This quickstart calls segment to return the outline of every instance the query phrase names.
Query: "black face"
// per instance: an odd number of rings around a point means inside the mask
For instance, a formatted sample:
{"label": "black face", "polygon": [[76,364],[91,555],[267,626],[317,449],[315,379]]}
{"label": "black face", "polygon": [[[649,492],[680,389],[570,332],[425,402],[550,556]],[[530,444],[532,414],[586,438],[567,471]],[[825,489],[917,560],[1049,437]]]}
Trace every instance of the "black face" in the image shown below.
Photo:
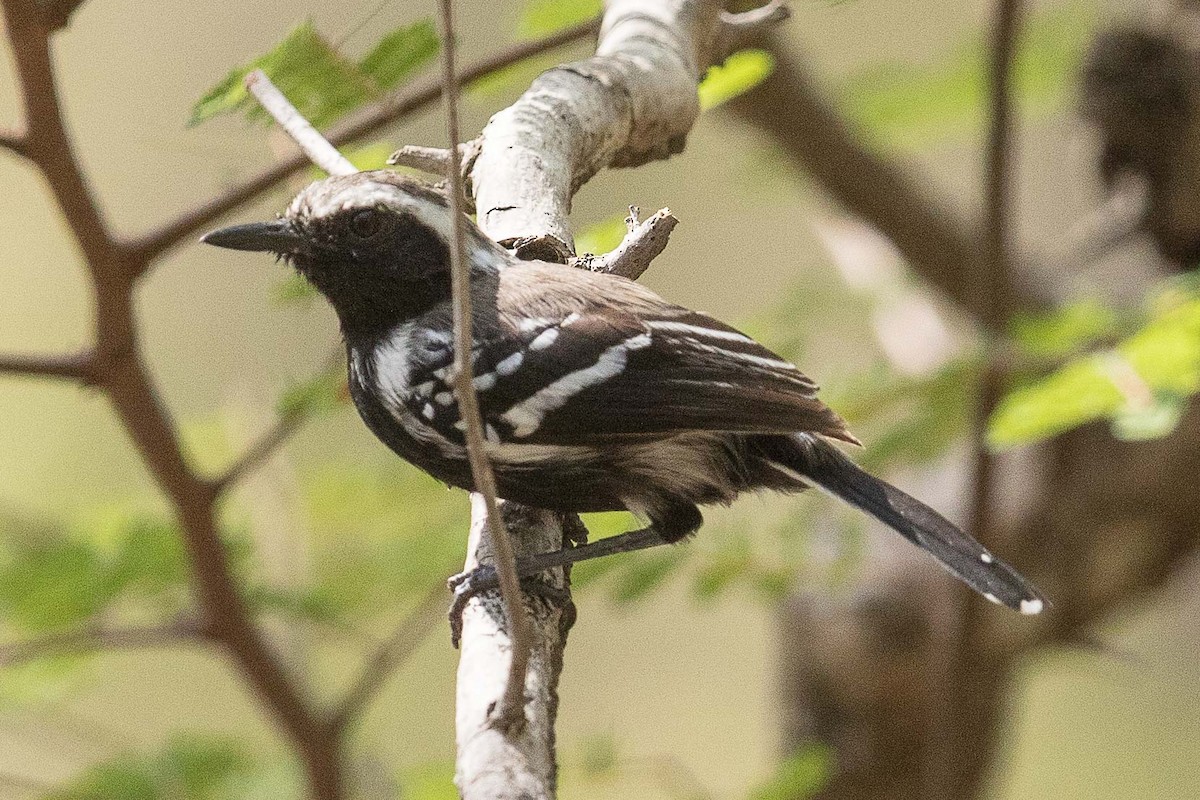
{"label": "black face", "polygon": [[352,341],[361,342],[383,336],[397,324],[424,312],[450,297],[450,259],[445,239],[413,214],[383,202],[395,191],[399,208],[417,208],[431,216],[446,208],[444,199],[429,188],[391,173],[359,173],[314,184],[297,199],[287,217],[273,222],[236,226],[208,234],[203,241],[232,249],[272,251],[290,263],[328,299],[337,312],[345,335]]}
{"label": "black face", "polygon": [[299,247],[281,254],[328,299],[337,311],[347,332],[363,333],[380,328],[389,329],[399,322],[422,313],[450,295],[450,264],[447,246],[443,238],[409,214],[400,214],[387,207],[349,208],[330,217],[293,222],[300,239]]}

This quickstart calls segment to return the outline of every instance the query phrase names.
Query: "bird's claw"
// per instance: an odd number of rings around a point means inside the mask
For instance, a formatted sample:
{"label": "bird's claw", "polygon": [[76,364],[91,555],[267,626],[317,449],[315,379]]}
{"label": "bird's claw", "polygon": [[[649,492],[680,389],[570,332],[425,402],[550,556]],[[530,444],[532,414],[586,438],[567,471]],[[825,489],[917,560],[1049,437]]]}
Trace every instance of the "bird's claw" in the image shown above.
{"label": "bird's claw", "polygon": [[[456,649],[460,646],[463,630],[463,615],[470,600],[479,594],[499,587],[498,573],[493,565],[482,565],[472,570],[460,573],[450,577],[446,583],[453,593],[453,599],[448,612],[451,631],[451,644]],[[573,603],[569,589],[553,586],[536,577],[521,578],[521,587],[525,594],[543,599],[566,610],[570,617],[570,622],[574,620]]]}

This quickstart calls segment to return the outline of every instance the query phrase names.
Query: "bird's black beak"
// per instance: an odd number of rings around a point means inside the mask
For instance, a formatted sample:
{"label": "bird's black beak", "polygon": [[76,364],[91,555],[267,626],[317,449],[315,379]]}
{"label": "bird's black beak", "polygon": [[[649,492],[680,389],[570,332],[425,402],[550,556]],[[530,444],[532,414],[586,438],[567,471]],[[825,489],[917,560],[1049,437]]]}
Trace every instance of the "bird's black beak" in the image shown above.
{"label": "bird's black beak", "polygon": [[278,253],[288,253],[296,250],[303,240],[290,221],[281,219],[273,221],[235,225],[207,233],[200,240],[204,243],[225,248],[244,251],[266,251]]}

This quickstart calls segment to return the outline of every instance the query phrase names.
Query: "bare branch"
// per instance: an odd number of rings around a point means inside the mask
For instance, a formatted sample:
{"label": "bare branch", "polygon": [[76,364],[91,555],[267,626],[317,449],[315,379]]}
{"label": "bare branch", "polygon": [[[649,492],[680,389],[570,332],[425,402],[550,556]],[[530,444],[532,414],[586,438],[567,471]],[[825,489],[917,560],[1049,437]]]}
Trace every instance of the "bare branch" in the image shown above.
{"label": "bare branch", "polygon": [[[479,222],[499,243],[515,248],[522,257],[564,262],[574,253],[568,220],[571,197],[576,189],[605,166],[637,166],[679,152],[699,112],[696,86],[706,68],[724,56],[712,48],[722,24],[720,4],[712,2],[647,3],[643,0],[609,0],[598,53],[590,59],[552,69],[539,76],[517,102],[493,116],[481,134],[481,150],[469,174]],[[596,119],[616,122],[596,127]],[[556,122],[551,126],[541,122],[549,117]]]}
{"label": "bare branch", "polygon": [[181,528],[201,612],[212,638],[221,644],[304,761],[313,797],[341,798],[342,775],[337,741],[328,736],[314,707],[253,624],[233,577],[215,517],[215,494],[189,465],[173,422],[144,365],[133,312],[133,279],[145,269],[142,254],[118,243],[105,222],[67,134],[60,107],[49,44],[50,32],[34,0],[4,0],[1,6],[27,116],[27,156],[38,166],[86,261],[95,288],[96,366],[98,381],[157,484],[170,501]]}
{"label": "bare branch", "polygon": [[404,619],[389,638],[381,644],[365,661],[361,671],[332,713],[329,724],[332,730],[339,732],[349,726],[368,707],[397,669],[403,665],[427,636],[443,619],[448,596],[444,584],[440,584],[428,592],[413,611]]}
{"label": "bare branch", "polygon": [[448,141],[445,175],[448,183],[453,232],[450,253],[455,335],[455,391],[461,418],[466,424],[464,433],[474,486],[482,498],[499,580],[499,587],[508,620],[511,651],[506,688],[492,718],[505,731],[519,731],[525,720],[524,684],[532,645],[530,622],[524,606],[512,543],[499,511],[494,475],[486,451],[484,432],[474,381],[470,265],[465,252],[464,217],[462,211],[462,177],[459,164],[458,87],[454,63],[455,35],[451,0],[440,0],[440,29],[442,48],[443,89]]}
{"label": "bare branch", "polygon": [[68,654],[76,654],[104,650],[151,648],[198,642],[206,639],[206,632],[198,620],[182,619],[165,625],[129,628],[112,628],[98,627],[63,633],[50,634],[37,638],[0,645],[0,667],[11,667],[37,659]]}
{"label": "bare branch", "polygon": [[85,383],[93,383],[96,379],[96,366],[94,354],[91,350],[71,355],[28,355],[0,354],[0,372],[19,375],[49,377],[79,381]]}
{"label": "bare branch", "polygon": [[72,16],[77,9],[82,6],[85,0],[42,0],[39,4],[46,25],[51,32],[55,32],[67,26]]}
{"label": "bare branch", "polygon": [[[405,145],[390,155],[386,163],[395,166],[405,166],[443,177],[450,163],[450,149],[415,145]],[[459,164],[469,163],[478,151],[478,141],[474,141],[458,144]]]}
{"label": "bare branch", "polygon": [[248,90],[297,145],[309,161],[331,175],[351,175],[358,170],[303,117],[290,101],[285,97],[262,70],[255,70],[246,76],[245,83]]}
{"label": "bare branch", "polygon": [[[128,244],[129,248],[140,255],[141,260],[147,263],[200,231],[222,216],[257,197],[308,166],[309,162],[301,153],[281,161],[193,210]],[[404,88],[352,116],[329,131],[327,138],[336,147],[377,132],[388,125],[424,109],[438,101],[442,92],[441,80],[434,78]],[[544,52],[591,37],[599,29],[599,20],[591,20],[539,39],[520,43],[470,65],[461,72],[460,80],[466,83]]]}
{"label": "bare branch", "polygon": [[616,248],[604,255],[585,254],[570,261],[570,265],[594,271],[618,275],[635,280],[644,273],[653,259],[663,252],[673,229],[678,223],[678,219],[665,207],[643,222],[638,222],[638,207],[630,206],[630,216],[626,219],[627,233]]}
{"label": "bare branch", "polygon": [[25,135],[16,132],[4,130],[0,130],[0,148],[9,150],[18,155],[25,155],[26,149]]}
{"label": "bare branch", "polygon": [[295,413],[281,416],[274,425],[253,442],[241,456],[229,466],[225,472],[212,481],[213,494],[219,495],[224,493],[261,466],[297,431],[310,419],[310,415]]}
{"label": "bare branch", "polygon": [[714,60],[720,61],[745,46],[758,37],[766,30],[789,19],[791,15],[790,9],[784,0],[771,0],[759,8],[737,13],[721,11],[721,23],[713,49]]}

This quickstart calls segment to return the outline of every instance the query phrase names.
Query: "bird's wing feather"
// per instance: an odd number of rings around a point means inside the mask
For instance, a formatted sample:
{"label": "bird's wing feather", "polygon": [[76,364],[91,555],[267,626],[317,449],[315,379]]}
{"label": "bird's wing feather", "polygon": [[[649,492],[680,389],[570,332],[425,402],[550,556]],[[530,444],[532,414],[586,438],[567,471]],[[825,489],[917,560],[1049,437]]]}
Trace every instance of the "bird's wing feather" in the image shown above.
{"label": "bird's wing feather", "polygon": [[[662,435],[699,430],[765,433],[809,431],[854,442],[841,419],[816,398],[816,385],[794,366],[736,330],[705,315],[666,303],[644,288],[618,278],[590,275],[585,287],[553,279],[552,267],[537,274],[538,284],[509,291],[512,302],[502,303],[498,332],[478,345],[474,361],[475,382],[489,437],[497,441],[536,444],[603,444],[606,439]],[[448,364],[431,363],[410,382],[429,391],[409,398],[410,409],[447,437],[462,438],[456,403],[448,402],[454,373]]]}

